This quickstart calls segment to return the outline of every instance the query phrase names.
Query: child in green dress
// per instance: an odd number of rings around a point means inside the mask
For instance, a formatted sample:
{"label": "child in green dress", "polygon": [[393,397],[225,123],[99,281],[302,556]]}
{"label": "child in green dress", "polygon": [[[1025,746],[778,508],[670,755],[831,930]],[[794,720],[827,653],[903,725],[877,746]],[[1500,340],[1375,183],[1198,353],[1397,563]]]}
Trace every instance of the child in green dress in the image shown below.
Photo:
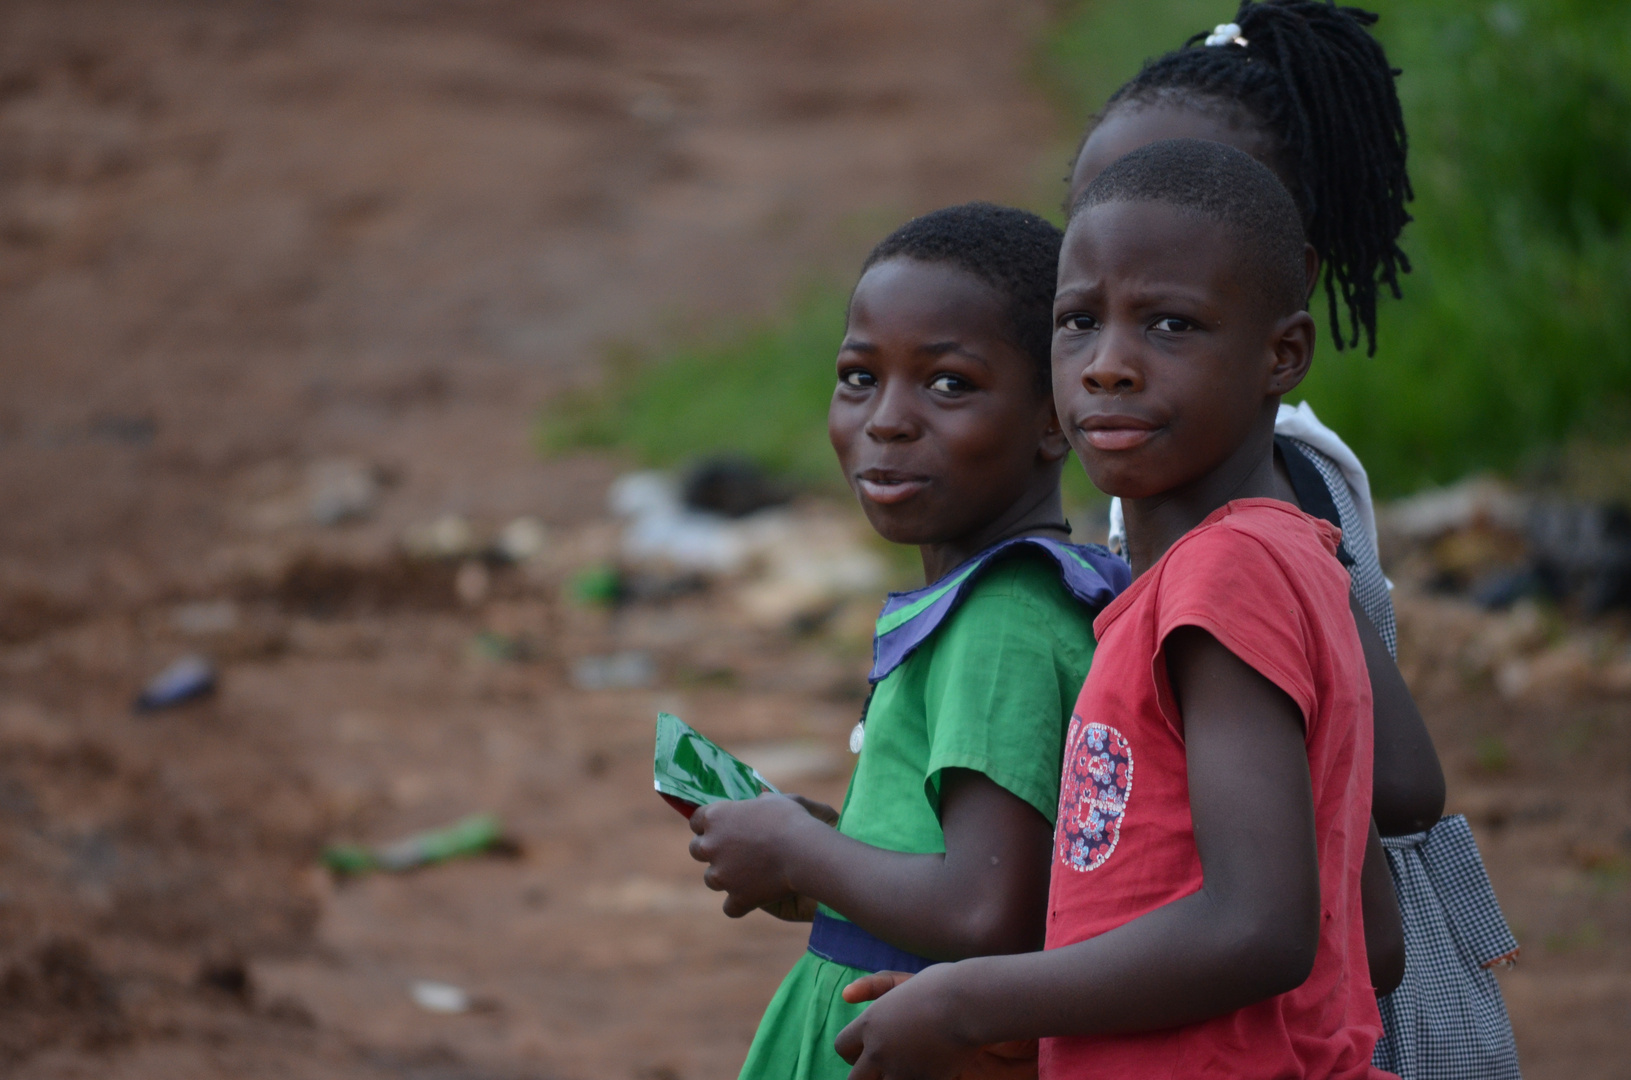
{"label": "child in green dress", "polygon": [[1092,619],[1130,578],[1126,564],[1101,548],[1070,545],[1058,486],[1067,443],[1056,417],[1050,387],[1051,308],[1061,232],[1035,215],[984,203],[932,212],[903,226],[872,251],[853,294],[829,418],[829,433],[844,472],[870,522],[887,540],[919,546],[927,586],[890,597],[878,624],[871,696],[851,743],[859,756],[842,814],[833,825],[813,804],[781,796],[702,807],[692,818],[692,856],[709,864],[704,882],[726,894],[726,914],[816,908],[809,948],[786,978],[765,1014],[741,1075],[769,1080],[844,1077],[850,1070],[832,1047],[838,1032],[866,1006],[843,1001],[843,987],[874,970],[917,971],[936,961],[1038,949],[1043,941],[1050,856],[1064,738],[1072,703],[1093,655]]}

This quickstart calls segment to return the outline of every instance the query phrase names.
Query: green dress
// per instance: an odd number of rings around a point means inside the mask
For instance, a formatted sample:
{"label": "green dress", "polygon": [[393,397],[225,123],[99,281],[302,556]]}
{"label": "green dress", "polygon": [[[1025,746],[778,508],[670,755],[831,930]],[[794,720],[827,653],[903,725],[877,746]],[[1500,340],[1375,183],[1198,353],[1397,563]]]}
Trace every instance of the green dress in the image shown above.
{"label": "green dress", "polygon": [[[867,712],[864,743],[850,783],[838,828],[844,834],[880,848],[909,853],[944,852],[938,801],[941,773],[950,767],[977,771],[1036,808],[1051,824],[1056,816],[1064,739],[1069,717],[1093,656],[1092,620],[1096,612],[1073,597],[1045,558],[1016,554],[983,572],[953,614],[903,663],[877,684]],[[764,1014],[740,1076],[742,1080],[845,1080],[850,1070],[832,1047],[837,1034],[866,1007],[843,1002],[841,989],[867,972],[833,963],[806,951],[786,977]]]}

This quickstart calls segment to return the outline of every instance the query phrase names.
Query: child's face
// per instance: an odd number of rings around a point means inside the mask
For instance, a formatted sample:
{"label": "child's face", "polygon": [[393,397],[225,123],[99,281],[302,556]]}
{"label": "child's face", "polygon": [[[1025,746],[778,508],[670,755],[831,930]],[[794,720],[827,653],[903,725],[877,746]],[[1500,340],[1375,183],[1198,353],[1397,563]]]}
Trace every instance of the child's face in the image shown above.
{"label": "child's face", "polygon": [[872,526],[889,541],[919,545],[947,543],[977,534],[1043,483],[1057,484],[1057,465],[1067,451],[1047,393],[1039,387],[1035,361],[1007,338],[1009,320],[1003,296],[975,276],[948,265],[897,257],[872,266],[857,284],[837,365],[838,380],[829,411],[829,435],[845,474]]}
{"label": "child's face", "polygon": [[1228,226],[1160,202],[1111,202],[1083,210],[1073,221],[1065,237],[1055,309],[1053,382],[1060,419],[1089,476],[1102,491],[1125,498],[1145,498],[1182,487],[1212,472],[1247,445],[1255,427],[1271,430],[1277,399],[1300,382],[1312,351],[1312,324],[1305,312],[1277,318],[1241,264],[1239,239]]}

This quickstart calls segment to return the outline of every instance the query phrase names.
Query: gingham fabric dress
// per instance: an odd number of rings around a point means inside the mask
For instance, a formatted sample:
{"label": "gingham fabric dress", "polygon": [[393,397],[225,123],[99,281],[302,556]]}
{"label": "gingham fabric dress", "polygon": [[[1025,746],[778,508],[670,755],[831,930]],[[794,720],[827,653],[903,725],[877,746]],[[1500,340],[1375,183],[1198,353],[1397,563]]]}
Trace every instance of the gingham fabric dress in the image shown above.
{"label": "gingham fabric dress", "polygon": [[[1382,839],[1399,902],[1405,933],[1406,967],[1401,985],[1378,1002],[1385,1031],[1374,1052],[1373,1065],[1407,1080],[1521,1080],[1515,1044],[1502,996],[1491,969],[1514,958],[1519,946],[1504,919],[1466,819],[1459,815],[1442,818],[1429,832]],[[1323,478],[1340,519],[1344,545],[1348,548],[1354,595],[1395,657],[1397,634],[1393,606],[1375,548],[1362,524],[1350,490],[1335,462],[1300,440],[1291,439]]]}

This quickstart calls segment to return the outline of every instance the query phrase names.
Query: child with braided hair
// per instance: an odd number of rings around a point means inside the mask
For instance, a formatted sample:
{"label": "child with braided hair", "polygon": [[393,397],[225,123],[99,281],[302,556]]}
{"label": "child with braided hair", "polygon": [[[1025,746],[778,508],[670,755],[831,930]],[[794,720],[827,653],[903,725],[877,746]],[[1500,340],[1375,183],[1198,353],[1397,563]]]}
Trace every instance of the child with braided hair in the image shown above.
{"label": "child with braided hair", "polygon": [[[1400,297],[1399,276],[1411,267],[1398,242],[1412,193],[1406,166],[1407,135],[1393,80],[1397,74],[1369,30],[1377,15],[1316,0],[1243,0],[1233,20],[1152,61],[1114,94],[1090,127],[1071,170],[1069,207],[1110,163],[1154,141],[1188,136],[1231,145],[1267,165],[1290,191],[1300,211],[1310,252],[1310,294],[1323,281],[1328,319],[1336,347],[1375,349],[1377,299],[1383,287]],[[1368,481],[1357,456],[1304,405],[1281,407],[1276,426],[1275,455],[1280,497],[1340,526],[1375,703],[1374,821],[1380,830],[1404,924],[1406,961],[1401,984],[1379,1000],[1384,1030],[1374,1063],[1409,1080],[1507,1080],[1518,1076],[1516,1051],[1504,1005],[1489,968],[1515,954],[1517,946],[1501,915],[1464,817],[1441,818],[1445,783],[1432,742],[1391,657],[1396,651],[1394,612],[1379,562]],[[1122,534],[1119,501],[1112,507],[1112,547]]]}

